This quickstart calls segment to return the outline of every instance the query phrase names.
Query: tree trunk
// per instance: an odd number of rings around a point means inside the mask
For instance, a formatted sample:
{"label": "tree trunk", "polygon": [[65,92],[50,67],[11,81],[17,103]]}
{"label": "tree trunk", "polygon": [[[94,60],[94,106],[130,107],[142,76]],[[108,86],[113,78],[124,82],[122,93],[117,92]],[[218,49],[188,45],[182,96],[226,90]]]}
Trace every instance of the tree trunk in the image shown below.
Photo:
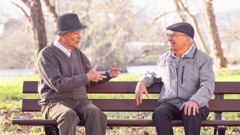
{"label": "tree trunk", "polygon": [[40,0],[21,0],[22,2],[23,3],[28,7],[30,11],[30,15],[28,15],[26,10],[24,8],[17,4],[13,2],[14,6],[15,5],[22,10],[25,16],[28,20],[31,26],[32,26],[33,36],[34,46],[36,47],[37,53],[34,57],[34,61],[35,73],[37,73],[37,68],[36,68],[37,63],[36,58],[37,54],[46,46],[47,46],[47,41],[45,25],[45,21],[42,10],[42,6]]}
{"label": "tree trunk", "polygon": [[209,40],[210,45],[213,58],[214,66],[215,64],[216,69],[219,69],[223,67],[226,67],[226,59],[223,54],[223,51],[221,45],[221,41],[218,33],[218,29],[216,23],[215,17],[212,4],[213,2],[213,0],[204,0],[205,10],[207,14],[206,16],[207,20],[206,18],[208,32]]}
{"label": "tree trunk", "polygon": [[47,47],[47,41],[45,25],[45,20],[43,16],[42,7],[40,0],[33,0],[31,1],[30,2],[30,9],[32,21],[33,29],[34,33],[34,37],[36,40],[35,39],[38,49],[38,54],[46,45]]}
{"label": "tree trunk", "polygon": [[37,49],[37,53],[39,53],[46,45],[47,47],[47,41],[45,25],[45,21],[42,10],[42,6],[40,0],[21,0],[26,6],[27,7],[28,7],[30,11],[30,15],[28,15],[26,10],[24,8],[17,4],[13,2],[14,6],[15,5],[22,10],[25,16],[28,20],[32,27],[33,33],[34,45],[35,45]]}

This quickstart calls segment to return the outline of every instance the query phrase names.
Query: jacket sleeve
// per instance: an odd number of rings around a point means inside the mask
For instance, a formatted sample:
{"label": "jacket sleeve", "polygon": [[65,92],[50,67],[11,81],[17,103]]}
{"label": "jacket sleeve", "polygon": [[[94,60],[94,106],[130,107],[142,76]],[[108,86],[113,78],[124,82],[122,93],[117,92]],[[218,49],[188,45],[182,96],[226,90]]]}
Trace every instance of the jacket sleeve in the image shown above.
{"label": "jacket sleeve", "polygon": [[85,74],[75,75],[70,77],[66,77],[61,74],[59,66],[57,60],[51,55],[44,54],[40,54],[39,58],[38,59],[38,69],[39,75],[47,85],[49,87],[57,92],[67,92],[72,91],[77,88],[83,86],[85,86],[88,82],[87,75]]}
{"label": "jacket sleeve", "polygon": [[196,93],[189,99],[192,100],[198,103],[199,107],[205,106],[211,98],[211,97],[213,94],[215,87],[215,76],[213,70],[213,63],[211,58],[209,57],[207,57],[207,58],[203,64],[200,68],[199,76],[200,82],[200,87]]}
{"label": "jacket sleeve", "polygon": [[[137,82],[142,82],[147,86],[145,87],[150,87],[152,85],[156,83],[162,82],[162,79],[158,71],[158,69],[154,69],[156,70],[153,72],[149,72],[149,70],[146,74],[145,72],[145,75],[141,77],[141,79]],[[158,64],[159,66],[159,61]]]}

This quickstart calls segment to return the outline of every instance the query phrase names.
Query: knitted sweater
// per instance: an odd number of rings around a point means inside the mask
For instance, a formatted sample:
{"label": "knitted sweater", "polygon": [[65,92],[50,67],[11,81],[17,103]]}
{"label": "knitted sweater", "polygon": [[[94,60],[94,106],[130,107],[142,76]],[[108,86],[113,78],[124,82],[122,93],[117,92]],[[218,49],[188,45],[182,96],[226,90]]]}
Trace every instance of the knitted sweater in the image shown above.
{"label": "knitted sweater", "polygon": [[93,86],[101,84],[106,82],[110,80],[110,77],[98,82],[99,83],[88,82],[86,73],[93,68],[87,57],[77,48],[73,48],[71,51],[71,56],[69,57],[62,51],[58,48],[52,44],[43,49],[38,56],[38,68],[39,78],[38,91],[40,95],[41,99],[39,102],[40,105],[45,105],[53,101],[60,101],[66,99],[72,99],[76,100],[81,99],[86,99],[88,98],[86,90],[86,86]]}

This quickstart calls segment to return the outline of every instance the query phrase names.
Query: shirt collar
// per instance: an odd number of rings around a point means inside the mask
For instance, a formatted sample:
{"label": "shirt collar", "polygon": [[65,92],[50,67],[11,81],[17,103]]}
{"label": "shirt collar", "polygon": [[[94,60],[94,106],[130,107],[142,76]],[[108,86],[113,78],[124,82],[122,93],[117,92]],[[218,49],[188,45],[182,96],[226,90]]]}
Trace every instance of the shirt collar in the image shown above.
{"label": "shirt collar", "polygon": [[63,45],[58,42],[58,40],[55,40],[53,44],[55,46],[65,53],[69,58],[71,54],[71,49],[69,50],[66,49]]}
{"label": "shirt collar", "polygon": [[[194,45],[191,45],[189,49],[181,55],[181,58],[184,58],[192,49]],[[177,57],[176,58],[176,54],[175,56],[174,51],[171,52],[173,53],[171,53],[174,58],[181,59]]]}

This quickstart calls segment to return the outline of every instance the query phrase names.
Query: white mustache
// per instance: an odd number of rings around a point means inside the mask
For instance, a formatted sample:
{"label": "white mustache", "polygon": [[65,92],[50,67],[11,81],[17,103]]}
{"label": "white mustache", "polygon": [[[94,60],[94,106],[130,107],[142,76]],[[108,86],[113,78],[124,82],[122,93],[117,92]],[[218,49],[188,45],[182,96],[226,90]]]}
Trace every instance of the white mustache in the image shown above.
{"label": "white mustache", "polygon": [[173,44],[174,46],[175,44],[175,42],[173,41],[169,41],[168,44],[169,45]]}

